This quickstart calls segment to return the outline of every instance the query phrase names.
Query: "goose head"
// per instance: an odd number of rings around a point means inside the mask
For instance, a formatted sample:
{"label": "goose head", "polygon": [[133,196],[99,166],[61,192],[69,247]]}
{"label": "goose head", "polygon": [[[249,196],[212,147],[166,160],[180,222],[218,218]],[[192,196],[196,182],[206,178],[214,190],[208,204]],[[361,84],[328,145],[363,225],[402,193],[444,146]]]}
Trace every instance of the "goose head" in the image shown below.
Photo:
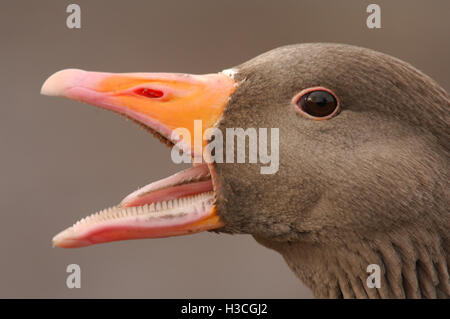
{"label": "goose head", "polygon": [[[310,287],[317,297],[351,298],[450,297],[449,274],[450,226],[448,174],[449,170],[449,94],[431,79],[407,63],[382,53],[349,45],[316,43],[286,46],[268,52],[240,65],[216,74],[204,75],[159,74],[153,73],[114,74],[69,70],[60,71],[49,78],[42,88],[42,94],[63,96],[109,109],[131,118],[143,125],[169,145],[176,144],[195,160],[192,168],[146,186],[128,196],[117,206],[92,215],[57,235],[53,244],[63,247],[77,247],[117,240],[172,236],[207,230],[233,234],[252,234],[259,243],[280,253],[300,280]],[[263,174],[264,163],[250,161],[251,148],[245,143],[245,160],[241,163],[206,160],[195,146],[195,119],[203,132],[212,128],[226,136],[227,129],[240,128],[249,135],[252,131],[257,133],[259,159],[263,150],[276,154],[277,168]],[[369,264],[380,268],[380,287],[372,288],[367,283]],[[236,158],[238,150],[223,147],[223,158]],[[205,138],[196,143],[205,146],[213,139]],[[186,134],[173,134],[178,128],[184,128]]]}

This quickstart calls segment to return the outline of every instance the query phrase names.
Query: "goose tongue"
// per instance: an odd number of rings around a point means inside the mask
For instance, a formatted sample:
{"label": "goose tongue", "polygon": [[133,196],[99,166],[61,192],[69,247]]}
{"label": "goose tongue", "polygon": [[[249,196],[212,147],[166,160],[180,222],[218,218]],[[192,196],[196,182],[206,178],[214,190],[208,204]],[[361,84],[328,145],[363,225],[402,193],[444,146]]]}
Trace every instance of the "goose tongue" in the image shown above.
{"label": "goose tongue", "polygon": [[130,194],[123,199],[120,206],[138,206],[157,201],[162,198],[169,200],[183,197],[205,192],[213,191],[213,187],[211,179],[211,175],[209,169],[206,164],[202,164],[177,173],[171,176],[147,185]]}
{"label": "goose tongue", "polygon": [[[169,144],[176,143],[183,148],[198,156],[197,151],[190,146],[194,144],[194,120],[200,120],[202,124],[202,131],[213,126],[220,117],[227,102],[235,87],[235,82],[228,76],[224,74],[193,75],[160,73],[139,73],[117,74],[92,72],[70,69],[55,73],[44,84],[41,90],[41,94],[61,96],[92,104],[130,117],[145,126]],[[179,235],[218,228],[224,225],[216,213],[214,202],[215,196],[209,168],[205,163],[146,186],[126,197],[119,205],[88,216],[52,238],[54,245],[60,247],[79,247],[106,242],[130,239],[163,237]],[[191,136],[184,136],[177,140],[172,140],[172,132],[178,128],[183,128],[189,132]],[[208,142],[203,140],[203,146]]]}

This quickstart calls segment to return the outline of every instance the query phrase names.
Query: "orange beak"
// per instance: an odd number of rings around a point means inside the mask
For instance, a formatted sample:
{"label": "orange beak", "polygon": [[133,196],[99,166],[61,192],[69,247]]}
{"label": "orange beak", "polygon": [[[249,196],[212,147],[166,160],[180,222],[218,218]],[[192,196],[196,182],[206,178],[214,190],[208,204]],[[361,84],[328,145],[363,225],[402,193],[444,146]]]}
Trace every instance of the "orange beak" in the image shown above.
{"label": "orange beak", "polygon": [[[195,123],[201,123],[202,131],[214,126],[221,116],[229,98],[235,89],[236,83],[232,78],[222,73],[202,75],[155,73],[135,73],[119,74],[92,72],[72,69],[68,69],[53,74],[42,86],[41,93],[45,95],[60,96],[91,104],[120,113],[139,122],[171,143],[176,143],[194,154],[199,153],[194,149]],[[215,196],[211,173],[212,167],[205,164],[201,164],[162,180],[148,185],[126,197],[120,205],[87,217],[54,237],[53,244],[60,247],[79,247],[105,242],[130,239],[164,237],[197,232],[222,227],[224,224],[217,215],[214,204]],[[190,140],[185,137],[176,141],[173,134],[177,128],[187,129],[190,134]],[[203,146],[208,142],[202,139]]]}

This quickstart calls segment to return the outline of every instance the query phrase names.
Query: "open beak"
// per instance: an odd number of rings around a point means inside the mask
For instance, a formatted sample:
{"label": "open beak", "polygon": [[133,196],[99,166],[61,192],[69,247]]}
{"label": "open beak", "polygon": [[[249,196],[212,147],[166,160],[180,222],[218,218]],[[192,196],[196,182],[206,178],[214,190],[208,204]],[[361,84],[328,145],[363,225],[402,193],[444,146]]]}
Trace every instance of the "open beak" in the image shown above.
{"label": "open beak", "polygon": [[[56,73],[46,80],[41,90],[41,94],[65,97],[94,105],[117,112],[138,122],[169,145],[177,144],[194,156],[202,156],[201,149],[194,147],[195,131],[200,123],[203,131],[214,126],[221,116],[228,101],[236,86],[236,82],[224,73],[201,75],[158,73],[132,73],[120,74],[93,72],[71,69],[67,69]],[[175,236],[219,228],[225,225],[216,213],[212,165],[201,163],[167,178],[150,184],[127,196],[119,205],[88,216],[55,236],[52,241],[55,246],[69,248],[121,240]],[[184,136],[177,137],[173,133],[178,128],[188,129],[191,138]],[[202,139],[203,146],[208,142]]]}

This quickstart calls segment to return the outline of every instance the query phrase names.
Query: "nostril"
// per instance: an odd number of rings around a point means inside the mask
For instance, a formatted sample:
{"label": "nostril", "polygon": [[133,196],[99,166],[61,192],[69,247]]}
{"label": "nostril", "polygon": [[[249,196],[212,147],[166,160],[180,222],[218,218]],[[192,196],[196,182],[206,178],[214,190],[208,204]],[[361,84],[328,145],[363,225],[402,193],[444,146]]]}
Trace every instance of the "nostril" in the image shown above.
{"label": "nostril", "polygon": [[149,98],[159,98],[163,96],[164,94],[162,91],[149,88],[139,88],[133,91],[135,92],[138,96],[139,95]]}

